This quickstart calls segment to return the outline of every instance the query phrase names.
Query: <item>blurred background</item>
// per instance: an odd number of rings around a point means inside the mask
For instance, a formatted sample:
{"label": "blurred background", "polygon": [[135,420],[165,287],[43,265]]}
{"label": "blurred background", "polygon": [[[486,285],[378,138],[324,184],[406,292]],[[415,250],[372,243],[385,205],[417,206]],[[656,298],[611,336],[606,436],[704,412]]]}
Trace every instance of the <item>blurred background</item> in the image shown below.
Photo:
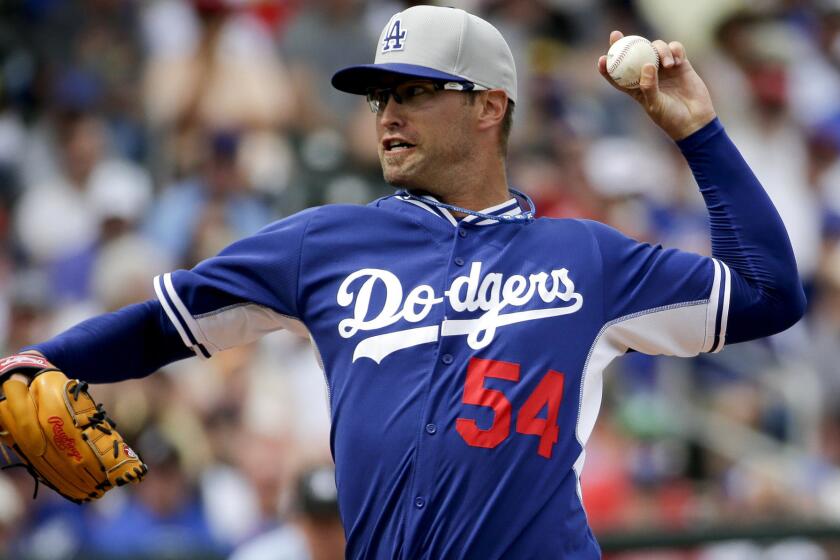
{"label": "blurred background", "polygon": [[[839,558],[840,508],[840,0],[810,1],[532,0],[447,0],[493,21],[508,40],[516,57],[520,90],[509,154],[509,181],[534,198],[540,215],[600,219],[641,240],[708,254],[709,245],[704,205],[678,151],[629,99],[604,83],[594,67],[612,29],[684,42],[694,64],[711,89],[720,117],[780,210],[790,233],[810,303],[806,318],[788,332],[690,361],[630,355],[612,365],[582,482],[589,519],[611,558],[733,560]],[[372,61],[379,32],[391,15],[411,2],[343,0],[0,0],[0,344],[4,355],[53,335],[86,317],[153,297],[152,275],[193,265],[261,226],[315,204],[364,203],[393,191],[382,180],[375,148],[374,118],[362,99],[333,91],[328,78],[341,66]],[[224,352],[210,361],[182,361],[147,379],[92,388],[153,470],[142,485],[111,493],[95,504],[77,508],[45,488],[34,502],[32,480],[18,468],[0,472],[0,556],[18,559],[138,558],[341,559],[343,546],[330,469],[328,414],[323,379],[307,343],[279,332],[253,346]],[[707,543],[665,544],[676,535],[698,536]]]}

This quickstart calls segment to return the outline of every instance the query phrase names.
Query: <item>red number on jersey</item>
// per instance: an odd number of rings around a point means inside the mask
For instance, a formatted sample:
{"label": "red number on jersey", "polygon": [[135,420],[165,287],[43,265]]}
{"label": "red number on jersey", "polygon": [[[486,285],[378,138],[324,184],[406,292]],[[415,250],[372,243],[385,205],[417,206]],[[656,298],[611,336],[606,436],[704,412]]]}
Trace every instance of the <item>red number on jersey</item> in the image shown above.
{"label": "red number on jersey", "polygon": [[484,388],[484,378],[489,377],[503,379],[511,381],[518,381],[520,365],[501,361],[472,358],[468,366],[463,398],[465,404],[476,405],[491,408],[494,412],[494,420],[490,428],[485,430],[479,428],[475,420],[462,418],[456,419],[456,430],[469,445],[477,447],[494,448],[500,443],[507,438],[510,432],[511,416],[511,404],[501,391]]}
{"label": "red number on jersey", "polygon": [[[472,358],[468,365],[463,398],[462,403],[490,408],[495,412],[493,422],[489,429],[480,429],[474,419],[464,418],[456,418],[456,429],[468,445],[476,447],[495,448],[510,435],[512,405],[502,391],[484,388],[484,378],[489,377],[518,382],[520,378],[520,365],[502,361]],[[540,437],[538,455],[551,459],[553,448],[558,441],[559,429],[557,423],[564,385],[564,374],[549,370],[520,409],[515,431],[527,435],[536,435]],[[539,418],[538,414],[546,407],[546,418]]]}
{"label": "red number on jersey", "polygon": [[[538,454],[546,458],[551,458],[553,447],[558,442],[559,430],[557,423],[563,392],[564,375],[550,369],[537,386],[519,411],[516,428],[518,433],[540,436]],[[547,407],[546,419],[536,417],[544,407]]]}

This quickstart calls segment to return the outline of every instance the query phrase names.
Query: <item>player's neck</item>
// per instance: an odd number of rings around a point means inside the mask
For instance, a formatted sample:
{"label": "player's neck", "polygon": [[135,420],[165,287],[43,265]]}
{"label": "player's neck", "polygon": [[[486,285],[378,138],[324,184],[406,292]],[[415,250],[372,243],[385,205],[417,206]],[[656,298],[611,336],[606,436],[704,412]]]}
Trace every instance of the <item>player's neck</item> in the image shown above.
{"label": "player's neck", "polygon": [[[454,206],[480,212],[492,207],[497,206],[511,199],[512,195],[506,187],[498,196],[483,196],[487,193],[475,193],[477,196],[451,197],[445,197],[441,199],[441,202]],[[456,218],[461,218],[467,215],[453,210],[452,213]]]}
{"label": "player's neck", "polygon": [[[485,167],[480,172],[459,178],[454,178],[448,182],[446,191],[442,192],[437,197],[441,202],[474,211],[481,211],[508,201],[512,196],[509,190],[504,166],[502,162],[498,164]],[[456,217],[462,217],[461,213],[455,213]]]}

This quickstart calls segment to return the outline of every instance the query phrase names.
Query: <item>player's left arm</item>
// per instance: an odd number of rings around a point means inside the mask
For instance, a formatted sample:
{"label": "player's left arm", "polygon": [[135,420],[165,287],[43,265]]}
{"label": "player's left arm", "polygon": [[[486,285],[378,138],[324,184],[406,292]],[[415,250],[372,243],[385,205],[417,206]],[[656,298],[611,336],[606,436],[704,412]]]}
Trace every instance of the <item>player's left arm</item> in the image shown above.
{"label": "player's left arm", "polygon": [[[662,62],[659,72],[652,63],[643,67],[639,90],[627,90],[616,85],[607,74],[605,56],[598,60],[599,71],[613,86],[631,95],[644,109],[650,118],[677,143],[688,163],[700,188],[709,213],[713,257],[727,264],[731,272],[727,342],[738,342],[772,334],[788,328],[803,315],[806,303],[793,252],[784,224],[766,192],[725,132],[716,115],[708,88],[690,64],[683,44],[658,40],[653,42]],[[615,30],[610,37],[611,44],[623,36]]]}

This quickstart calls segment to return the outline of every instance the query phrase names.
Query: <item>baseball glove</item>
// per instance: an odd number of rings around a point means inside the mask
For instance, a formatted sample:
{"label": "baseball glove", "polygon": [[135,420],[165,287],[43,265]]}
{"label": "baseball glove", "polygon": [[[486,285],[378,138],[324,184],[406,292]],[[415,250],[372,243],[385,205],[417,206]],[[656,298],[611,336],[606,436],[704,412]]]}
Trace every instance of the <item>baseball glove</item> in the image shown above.
{"label": "baseball glove", "polygon": [[[35,496],[40,481],[76,504],[102,497],[111,487],[138,482],[148,472],[148,468],[115,429],[116,425],[107,415],[101,404],[96,404],[87,391],[88,383],[70,378],[45,359],[36,355],[20,354],[0,360],[0,381],[2,388],[0,400],[0,446],[8,464],[4,467],[22,466],[36,479]],[[13,465],[5,447],[12,449],[21,462]]]}

